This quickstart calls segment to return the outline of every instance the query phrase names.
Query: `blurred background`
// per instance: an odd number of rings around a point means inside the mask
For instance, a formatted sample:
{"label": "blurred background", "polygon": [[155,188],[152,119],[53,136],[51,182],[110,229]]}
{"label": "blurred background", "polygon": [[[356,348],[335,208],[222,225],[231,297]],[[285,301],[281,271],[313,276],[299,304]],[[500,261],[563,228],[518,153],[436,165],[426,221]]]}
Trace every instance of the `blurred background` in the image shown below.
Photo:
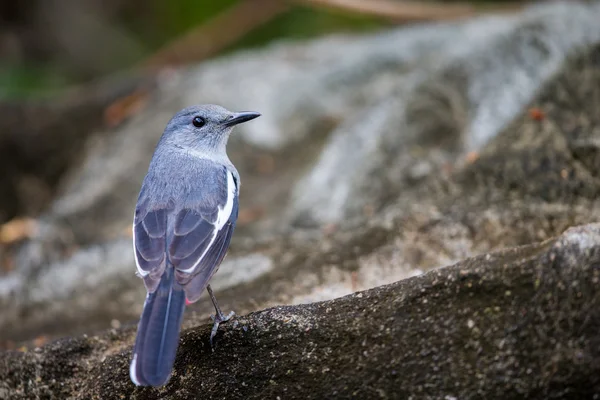
{"label": "blurred background", "polygon": [[[230,108],[257,109],[264,116],[239,129],[243,134],[231,138],[230,155],[242,175],[242,207],[231,254],[218,276],[224,303],[242,313],[268,305],[325,299],[407,277],[503,245],[517,245],[547,238],[556,232],[478,242],[438,252],[433,246],[402,252],[366,268],[346,259],[346,246],[332,257],[335,245],[321,240],[343,228],[354,234],[376,215],[389,222],[388,211],[409,213],[409,206],[425,202],[418,185],[441,173],[448,177],[461,166],[475,163],[483,146],[520,113],[546,79],[555,74],[570,51],[596,42],[595,9],[582,0],[577,7],[537,2],[538,8],[523,12],[529,1],[286,0],[78,0],[0,0],[0,333],[0,347],[13,348],[28,340],[49,338],[135,323],[143,302],[144,286],[135,276],[131,250],[130,215],[153,148],[169,116],[190,103],[215,102]],[[318,268],[340,267],[342,278],[320,272],[299,283],[298,271],[316,266],[297,266],[319,252],[329,254]],[[202,316],[211,311],[208,302],[194,308]],[[390,242],[397,232],[370,238]],[[417,223],[403,225],[421,235]],[[494,176],[488,181],[501,186],[505,181]],[[543,120],[543,111],[536,110],[533,119]],[[459,241],[451,234],[439,242]],[[412,237],[404,232],[400,240]]]}
{"label": "blurred background", "polygon": [[[105,98],[97,99],[95,94],[107,86],[111,96],[117,98],[131,90],[128,80],[137,81],[128,77],[114,88],[103,83],[112,77],[126,74],[138,76],[143,73],[155,73],[165,68],[189,65],[242,49],[260,48],[273,41],[309,39],[336,33],[361,33],[381,31],[396,26],[408,26],[428,21],[460,20],[482,14],[501,14],[517,12],[527,1],[479,0],[467,2],[456,1],[350,0],[226,0],[220,1],[198,0],[153,1],[129,0],[87,0],[83,1],[45,0],[8,1],[0,0],[0,102],[0,128],[10,132],[0,135],[1,177],[0,224],[19,216],[36,215],[48,205],[67,166],[63,149],[52,148],[50,153],[38,152],[34,143],[30,152],[12,141],[24,131],[43,130],[53,120],[66,117],[62,111],[50,111],[50,115],[30,118],[29,113],[48,112],[49,98],[65,98],[79,89],[82,93],[71,98],[69,107],[90,119],[90,126],[98,126],[96,119],[100,112],[103,118],[99,123],[113,127],[124,119],[133,100],[129,98],[111,108]],[[93,82],[100,82],[100,88],[94,88]],[[48,156],[40,163],[41,154]]]}
{"label": "blurred background", "polygon": [[0,85],[2,98],[30,96],[45,90],[60,88],[132,67],[150,57],[156,56],[155,63],[174,61],[167,57],[162,58],[156,52],[174,40],[191,33],[197,38],[186,48],[179,48],[183,62],[195,61],[244,47],[260,46],[274,39],[310,37],[337,31],[377,29],[387,23],[383,19],[355,12],[334,11],[306,4],[281,1],[238,1],[234,0],[214,1],[179,0],[175,1],[134,1],[115,0],[57,1],[30,0],[21,2],[3,1],[0,5]]}
{"label": "blurred background", "polygon": [[[352,359],[338,356],[332,338],[339,338],[343,352],[356,350],[352,366],[340,366],[339,371],[354,370],[371,397],[386,395],[386,380],[415,388],[422,396],[441,385],[447,398],[460,395],[461,375],[474,392],[557,397],[593,391],[598,382],[598,235],[600,216],[600,0],[531,1],[447,0],[0,0],[0,376],[0,397],[81,397],[92,387],[106,392],[105,399],[134,389],[123,379],[146,291],[136,272],[132,248],[132,218],[139,190],[157,142],[172,115],[191,104],[214,103],[235,111],[259,111],[262,117],[236,127],[226,151],[241,175],[239,216],[229,252],[210,283],[223,311],[238,314],[215,337],[242,351],[226,358],[217,352],[204,364],[194,361],[208,349],[209,315],[215,311],[207,295],[187,308],[183,321],[184,337],[176,385],[155,394],[183,396],[228,387],[223,393],[251,390],[275,391],[323,380],[328,392],[351,381],[339,380],[331,388],[324,376],[336,378],[335,368],[311,368],[312,362]],[[375,294],[352,296],[330,315],[331,307],[279,308],[245,319],[249,313],[287,305],[324,301],[403,280]],[[240,359],[254,344],[263,357],[247,365]],[[275,374],[289,363],[308,365],[293,374]],[[279,361],[268,349],[273,344],[286,352]],[[381,363],[378,354],[389,353],[390,363]],[[422,276],[432,270],[453,265],[457,267]],[[364,365],[380,365],[367,372]]]}
{"label": "blurred background", "polygon": [[141,65],[161,66],[198,61],[237,49],[262,46],[273,40],[310,38],[337,32],[361,32],[377,30],[399,24],[431,20],[447,20],[468,17],[479,12],[513,10],[518,7],[514,1],[447,1],[443,3],[430,1],[413,2],[388,0],[361,1],[357,0],[306,0],[288,1],[266,0],[177,0],[173,1],[107,0],[66,1],[62,0],[29,0],[16,2],[1,0],[0,8],[0,97],[6,99],[27,97],[89,81],[95,78]]}

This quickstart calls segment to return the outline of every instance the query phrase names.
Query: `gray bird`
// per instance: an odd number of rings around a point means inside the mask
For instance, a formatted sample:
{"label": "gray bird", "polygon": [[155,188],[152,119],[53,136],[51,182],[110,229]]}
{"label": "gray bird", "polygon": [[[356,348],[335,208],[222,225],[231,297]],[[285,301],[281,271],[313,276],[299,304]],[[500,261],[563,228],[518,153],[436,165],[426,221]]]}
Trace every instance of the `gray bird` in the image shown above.
{"label": "gray bird", "polygon": [[231,112],[217,105],[200,105],[186,108],[176,114],[168,123],[157,145],[137,201],[133,225],[133,241],[137,272],[143,279],[148,292],[139,324],[130,370],[131,381],[139,386],[161,386],[168,381],[174,363],[185,305],[197,301],[206,288],[213,303],[216,313],[210,339],[211,345],[220,323],[228,320],[234,312],[225,317],[220,309],[208,282],[217,270],[227,252],[238,214],[239,173],[226,155],[226,144],[234,126],[261,116],[256,112]]}

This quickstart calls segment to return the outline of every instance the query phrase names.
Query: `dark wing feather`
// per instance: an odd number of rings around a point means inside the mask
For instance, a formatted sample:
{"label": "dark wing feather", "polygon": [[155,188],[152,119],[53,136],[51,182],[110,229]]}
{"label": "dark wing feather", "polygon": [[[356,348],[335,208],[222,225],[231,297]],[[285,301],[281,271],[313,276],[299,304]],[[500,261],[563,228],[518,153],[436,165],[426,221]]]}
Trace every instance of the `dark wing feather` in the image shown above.
{"label": "dark wing feather", "polygon": [[185,236],[197,227],[203,220],[202,216],[201,214],[190,209],[185,209],[178,213],[175,221],[174,230],[175,235],[181,236]]}
{"label": "dark wing feather", "polygon": [[[148,231],[145,228],[143,223],[140,223],[134,226],[135,236],[135,247],[136,251],[139,256],[138,262],[150,262],[159,260],[164,256],[165,250],[165,239],[164,235],[160,237],[152,237]],[[146,271],[150,269],[143,267],[141,267]]]}
{"label": "dark wing feather", "polygon": [[164,239],[167,225],[167,210],[163,208],[151,211],[148,211],[142,221],[142,224],[149,237],[154,238],[160,238]]}
{"label": "dark wing feather", "polygon": [[236,196],[234,201],[233,208],[229,219],[220,231],[217,232],[217,236],[196,267],[193,275],[190,280],[189,276],[184,285],[187,300],[192,303],[198,300],[202,294],[211,278],[218,269],[227,252],[234,229],[238,214],[238,200]]}
{"label": "dark wing feather", "polygon": [[178,269],[186,269],[192,266],[183,266],[179,264],[191,256],[198,260],[209,244],[215,231],[215,226],[211,223],[203,218],[199,212],[188,209],[184,209],[177,215],[172,238],[169,247],[169,254],[174,266]]}
{"label": "dark wing feather", "polygon": [[134,222],[134,244],[137,263],[142,272],[150,272],[160,266],[164,260],[166,239],[166,221],[167,215],[165,209],[150,211],[143,212],[144,218]]}
{"label": "dark wing feather", "polygon": [[149,203],[145,197],[141,197],[136,207],[133,230],[134,238],[134,252],[136,264],[138,268],[138,273],[144,278],[144,282],[148,291],[152,293],[156,290],[162,274],[165,268],[166,245],[167,231],[167,220],[170,209],[169,207],[159,207],[149,208]]}

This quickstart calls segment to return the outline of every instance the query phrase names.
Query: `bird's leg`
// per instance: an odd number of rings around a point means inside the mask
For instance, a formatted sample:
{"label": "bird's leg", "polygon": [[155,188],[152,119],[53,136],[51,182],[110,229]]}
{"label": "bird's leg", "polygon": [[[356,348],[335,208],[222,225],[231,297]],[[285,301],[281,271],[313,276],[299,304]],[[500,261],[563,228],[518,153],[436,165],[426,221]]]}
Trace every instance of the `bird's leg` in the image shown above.
{"label": "bird's leg", "polygon": [[222,312],[213,293],[211,286],[207,284],[207,290],[213,304],[215,308],[216,313],[214,317],[210,316],[214,320],[214,324],[211,333],[210,340],[210,344],[213,348],[213,339],[217,332],[220,323],[228,321],[235,313],[232,310],[226,317]]}

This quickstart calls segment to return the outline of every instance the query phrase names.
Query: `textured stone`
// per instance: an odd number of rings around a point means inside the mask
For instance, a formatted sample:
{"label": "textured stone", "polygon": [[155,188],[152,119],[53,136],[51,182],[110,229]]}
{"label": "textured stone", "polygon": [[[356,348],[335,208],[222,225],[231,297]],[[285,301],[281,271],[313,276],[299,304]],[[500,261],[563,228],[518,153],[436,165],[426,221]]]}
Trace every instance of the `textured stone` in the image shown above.
{"label": "textured stone", "polygon": [[[37,235],[19,250],[14,271],[0,278],[0,339],[20,342],[43,334],[52,337],[95,332],[121,325],[108,333],[56,342],[36,352],[2,354],[0,376],[10,378],[0,392],[43,395],[43,390],[57,397],[138,398],[193,398],[200,390],[218,398],[307,398],[356,397],[473,398],[587,398],[598,391],[598,358],[593,335],[597,332],[598,226],[585,224],[600,221],[599,143],[600,139],[600,7],[597,3],[542,4],[514,17],[493,17],[452,24],[424,25],[364,36],[339,36],[302,43],[280,43],[259,51],[240,53],[163,77],[147,108],[115,132],[90,140],[83,166],[74,167],[53,207],[39,220]],[[249,124],[231,139],[231,157],[243,175],[240,220],[230,253],[213,282],[222,307],[242,315],[262,309],[223,326],[215,353],[208,352],[206,318],[212,307],[206,300],[189,307],[184,324],[186,328],[172,384],[161,390],[134,390],[126,375],[134,325],[143,304],[144,287],[135,276],[128,229],[137,192],[156,140],[169,115],[192,100],[264,112],[261,124]],[[235,96],[238,77],[248,98]],[[336,298],[331,302],[301,305]]]}
{"label": "textured stone", "polygon": [[210,325],[205,324],[183,332],[173,377],[165,388],[137,388],[128,380],[128,366],[133,329],[107,332],[97,336],[63,340],[22,353],[6,353],[0,360],[0,388],[13,399],[49,398],[114,399],[195,399],[199,397],[260,399],[269,398],[306,399],[341,398],[413,398],[508,399],[594,398],[600,394],[600,350],[598,334],[600,323],[600,223],[570,229],[557,239],[480,256],[413,278],[324,302],[293,306],[279,306],[233,319],[222,325],[214,352],[209,345]]}

